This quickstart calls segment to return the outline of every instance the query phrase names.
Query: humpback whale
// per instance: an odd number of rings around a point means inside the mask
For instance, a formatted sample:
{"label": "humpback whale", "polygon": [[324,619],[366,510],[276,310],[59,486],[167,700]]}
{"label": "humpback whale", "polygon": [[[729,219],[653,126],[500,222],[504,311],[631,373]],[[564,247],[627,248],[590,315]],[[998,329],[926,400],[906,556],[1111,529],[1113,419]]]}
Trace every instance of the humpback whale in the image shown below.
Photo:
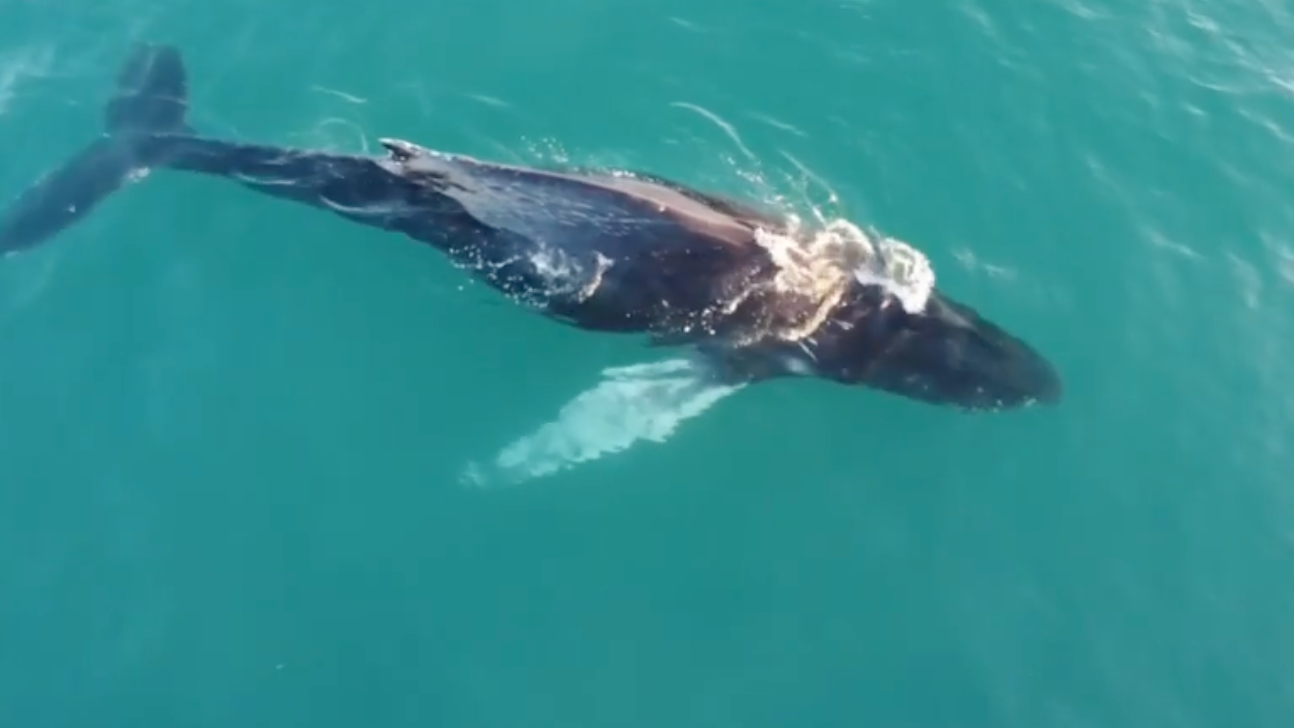
{"label": "humpback whale", "polygon": [[[650,347],[682,352],[692,379],[672,390],[698,402],[698,387],[712,394],[778,378],[807,377],[879,390],[926,403],[969,411],[1003,410],[1059,402],[1063,386],[1054,365],[1027,343],[936,288],[926,258],[899,241],[859,239],[815,246],[806,243],[831,231],[801,229],[766,209],[643,172],[575,167],[522,167],[431,149],[404,140],[383,138],[381,155],[351,155],[222,140],[203,136],[188,124],[188,76],[178,48],[144,42],[134,47],[118,75],[115,91],[104,108],[102,135],[26,189],[0,216],[0,256],[35,248],[84,217],[100,202],[153,169],[225,178],[260,193],[303,204],[429,245],[503,295],[555,321],[589,331],[641,335]],[[668,367],[668,381],[678,383],[677,369]],[[909,286],[897,285],[905,270]]]}

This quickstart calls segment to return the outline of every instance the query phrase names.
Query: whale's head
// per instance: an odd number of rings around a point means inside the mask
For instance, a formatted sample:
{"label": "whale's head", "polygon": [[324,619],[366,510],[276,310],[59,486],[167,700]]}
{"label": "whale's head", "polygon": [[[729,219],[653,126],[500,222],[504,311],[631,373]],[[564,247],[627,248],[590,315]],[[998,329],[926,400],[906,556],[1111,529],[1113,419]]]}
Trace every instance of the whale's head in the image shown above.
{"label": "whale's head", "polygon": [[814,358],[813,368],[818,376],[849,384],[867,386],[933,404],[971,410],[1003,410],[1038,404],[1057,405],[1063,394],[1062,380],[1054,366],[1029,344],[978,314],[975,310],[935,290],[919,313],[908,312],[891,296],[873,286],[859,285],[842,303],[828,323],[805,346]]}

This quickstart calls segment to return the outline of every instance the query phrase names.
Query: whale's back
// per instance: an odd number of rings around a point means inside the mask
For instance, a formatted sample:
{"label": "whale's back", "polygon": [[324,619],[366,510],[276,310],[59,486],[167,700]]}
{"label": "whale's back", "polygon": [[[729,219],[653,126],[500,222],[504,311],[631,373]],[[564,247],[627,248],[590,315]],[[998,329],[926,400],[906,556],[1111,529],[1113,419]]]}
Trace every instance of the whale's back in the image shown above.
{"label": "whale's back", "polygon": [[753,246],[755,228],[781,230],[785,224],[774,216],[745,204],[686,188],[663,179],[637,173],[573,168],[565,170],[532,168],[479,161],[470,157],[420,149],[418,154],[402,162],[411,175],[425,175],[434,180],[437,191],[454,199],[481,224],[516,234],[541,244],[560,246],[569,251],[598,250],[609,257],[646,248],[655,250],[676,249],[682,246],[723,245],[737,247]]}

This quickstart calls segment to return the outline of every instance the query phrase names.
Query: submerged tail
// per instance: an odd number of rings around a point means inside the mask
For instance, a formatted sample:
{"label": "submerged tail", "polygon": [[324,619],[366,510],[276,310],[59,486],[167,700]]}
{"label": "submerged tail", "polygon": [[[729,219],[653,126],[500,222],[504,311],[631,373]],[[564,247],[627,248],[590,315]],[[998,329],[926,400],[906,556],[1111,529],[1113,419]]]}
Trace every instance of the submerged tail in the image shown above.
{"label": "submerged tail", "polygon": [[118,75],[115,93],[106,106],[103,119],[105,133],[75,156],[25,190],[11,206],[0,214],[0,255],[34,247],[84,217],[94,206],[151,166],[149,137],[159,133],[185,133],[189,131],[185,121],[188,95],[186,74],[180,54],[173,46],[142,44],[136,47]]}

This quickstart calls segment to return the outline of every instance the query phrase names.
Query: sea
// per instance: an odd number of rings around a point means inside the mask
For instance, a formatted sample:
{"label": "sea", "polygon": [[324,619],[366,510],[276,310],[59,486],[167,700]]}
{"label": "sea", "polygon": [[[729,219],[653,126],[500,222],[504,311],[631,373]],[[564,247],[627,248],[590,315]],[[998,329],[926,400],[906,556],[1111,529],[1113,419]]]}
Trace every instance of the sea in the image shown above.
{"label": "sea", "polygon": [[[18,728],[1284,728],[1294,723],[1294,6],[1271,0],[931,0],[447,0],[424,4],[391,0],[0,0],[0,208],[99,135],[118,69],[138,42],[173,44],[188,69],[191,127],[218,139],[364,154],[388,137],[496,162],[630,169],[879,231],[928,255],[941,289],[1038,348],[1061,372],[1065,393],[1057,405],[975,414],[821,380],[787,379],[722,390],[697,386],[640,337],[590,333],[533,315],[413,241],[217,179],[153,169],[45,245],[0,259],[0,727]],[[516,477],[483,481],[469,476],[493,467]]]}

